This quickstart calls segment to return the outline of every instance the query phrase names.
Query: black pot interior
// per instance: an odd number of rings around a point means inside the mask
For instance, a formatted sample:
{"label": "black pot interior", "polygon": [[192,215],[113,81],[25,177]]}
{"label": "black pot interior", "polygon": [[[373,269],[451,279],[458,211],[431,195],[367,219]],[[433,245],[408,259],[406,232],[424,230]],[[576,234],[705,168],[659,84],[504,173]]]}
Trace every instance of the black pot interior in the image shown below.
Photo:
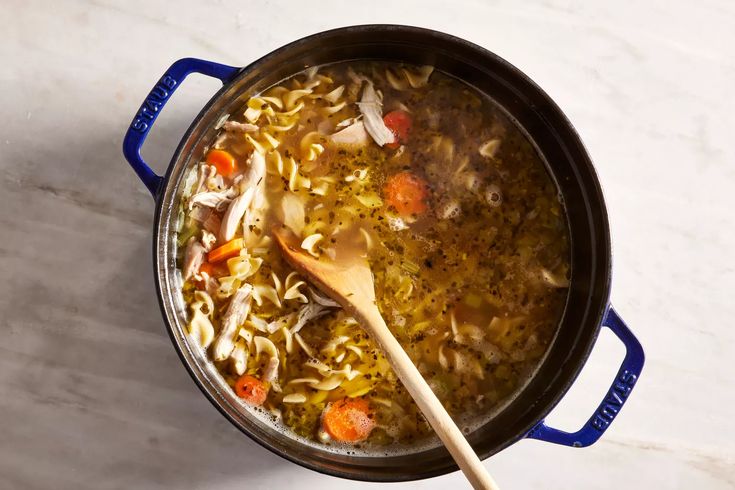
{"label": "black pot interior", "polygon": [[561,111],[545,93],[516,68],[484,49],[452,36],[417,28],[384,25],[351,27],[322,33],[295,42],[269,54],[243,70],[236,80],[224,87],[202,112],[183,139],[170,168],[167,185],[160,199],[157,226],[158,283],[163,308],[174,343],[196,382],[218,409],[238,427],[264,446],[293,461],[318,471],[349,478],[376,481],[410,480],[443,474],[458,469],[443,447],[401,456],[352,456],[330,452],[306,445],[284,435],[232,406],[227,395],[213,387],[201,369],[192,365],[195,361],[175,327],[175,312],[180,306],[170,305],[162,279],[175,266],[170,256],[162,261],[159,251],[169,231],[166,222],[177,203],[176,187],[183,174],[181,170],[193,158],[200,158],[213,136],[212,124],[234,104],[239,105],[247,97],[309,66],[356,59],[377,59],[431,65],[462,80],[489,95],[515,119],[537,145],[558,185],[566,206],[572,247],[572,278],[567,307],[554,342],[536,375],[516,398],[484,426],[467,437],[482,458],[492,455],[522,437],[550,411],[568,389],[584,363],[596,337],[608,297],[610,273],[610,249],[607,219],[601,190],[589,157],[575,131]]}

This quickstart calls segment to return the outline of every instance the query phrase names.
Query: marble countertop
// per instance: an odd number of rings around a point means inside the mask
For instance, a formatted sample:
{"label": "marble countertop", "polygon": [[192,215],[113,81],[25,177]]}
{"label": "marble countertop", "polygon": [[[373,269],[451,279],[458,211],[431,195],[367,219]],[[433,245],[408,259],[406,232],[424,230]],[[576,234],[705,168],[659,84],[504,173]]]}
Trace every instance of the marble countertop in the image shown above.
{"label": "marble countertop", "polygon": [[[459,0],[376,1],[348,6],[343,1],[287,2],[271,0],[194,2],[5,0],[0,7],[4,36],[0,48],[0,273],[0,489],[112,489],[375,488],[371,484],[343,481],[298,467],[257,446],[228,423],[200,393],[179,362],[163,326],[154,290],[150,259],[153,201],[121,156],[121,139],[138,105],[172,60],[191,55],[240,66],[296,38],[332,27],[375,22],[415,24],[452,33],[491,49],[526,72],[556,100],[579,130],[594,160],[606,193],[615,249],[613,304],[645,345],[648,364],[627,406],[599,443],[587,449],[570,449],[534,441],[521,441],[485,462],[503,488],[548,489],[589,488],[735,489],[735,384],[732,377],[735,354],[735,222],[733,218],[735,102],[735,3],[724,1],[593,2],[552,0],[530,2]],[[576,429],[600,400],[622,357],[623,347],[605,331],[581,377],[549,420],[561,428]],[[143,153],[161,171],[189,122],[218,86],[214,81],[193,76],[166,107]],[[466,485],[457,473],[401,487],[436,489]]]}

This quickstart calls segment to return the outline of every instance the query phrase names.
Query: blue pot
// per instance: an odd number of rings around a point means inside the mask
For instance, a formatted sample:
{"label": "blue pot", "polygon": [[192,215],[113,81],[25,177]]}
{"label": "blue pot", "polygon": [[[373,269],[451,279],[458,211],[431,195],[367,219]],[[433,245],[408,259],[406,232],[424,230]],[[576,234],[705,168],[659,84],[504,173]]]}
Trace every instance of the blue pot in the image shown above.
{"label": "blue pot", "polygon": [[[431,477],[458,469],[443,446],[392,456],[344,455],[278,431],[245,409],[216,370],[199,351],[190,347],[186,337],[186,314],[176,273],[176,244],[174,230],[180,198],[180,185],[187,170],[199,162],[215,136],[214,124],[234,106],[239,107],[245,98],[309,66],[342,61],[372,59],[433,65],[486,93],[515,118],[537,147],[564,198],[571,240],[571,282],[567,304],[555,337],[536,373],[517,396],[467,438],[483,459],[526,437],[572,447],[586,447],[596,442],[620,413],[639,377],[644,363],[643,348],[608,302],[611,276],[611,248],[607,215],[602,193],[592,162],[573,126],[547,94],[517,68],[485,49],[461,39],[438,32],[406,26],[364,25],[327,31],[295,41],[242,68],[191,58],[176,61],[158,81],[133,119],[123,143],[124,155],[156,201],[153,252],[157,292],[166,326],[183,363],[200,389],[233,424],[266,448],[305,467],[340,477],[373,481],[402,481]],[[607,327],[626,345],[626,355],[604,399],[578,431],[569,433],[548,426],[543,420],[569,389],[586,361],[602,327]],[[157,176],[140,157],[140,148],[160,111],[190,73],[199,73],[222,80],[223,85],[193,121],[173,156],[165,176]]]}

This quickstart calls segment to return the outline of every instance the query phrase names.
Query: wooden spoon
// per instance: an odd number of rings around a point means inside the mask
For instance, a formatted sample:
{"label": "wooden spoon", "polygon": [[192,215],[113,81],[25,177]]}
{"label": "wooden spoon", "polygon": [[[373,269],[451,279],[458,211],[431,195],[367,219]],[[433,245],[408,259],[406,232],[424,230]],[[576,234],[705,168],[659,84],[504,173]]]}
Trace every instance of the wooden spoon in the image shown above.
{"label": "wooden spoon", "polygon": [[499,488],[459,429],[387,326],[376,304],[373,277],[367,260],[356,255],[340,261],[323,261],[302,252],[294,235],[285,227],[274,227],[273,234],[285,260],[299,272],[356,318],[365,330],[382,350],[391,366],[449,452],[474,488],[495,490]]}

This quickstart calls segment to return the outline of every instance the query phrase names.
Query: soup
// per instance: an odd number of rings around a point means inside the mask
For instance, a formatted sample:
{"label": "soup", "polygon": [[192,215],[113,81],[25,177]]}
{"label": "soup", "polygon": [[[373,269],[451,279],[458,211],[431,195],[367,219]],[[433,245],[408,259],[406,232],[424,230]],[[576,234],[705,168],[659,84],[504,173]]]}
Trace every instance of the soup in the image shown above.
{"label": "soup", "polygon": [[241,110],[218,121],[218,135],[203,160],[185,178],[178,224],[179,266],[189,318],[187,329],[191,342],[201,347],[246,406],[261,407],[292,431],[317,443],[372,447],[419,443],[432,431],[378,349],[353,318],[311,286],[284,262],[270,233],[274,226],[286,226],[296,235],[303,251],[327,262],[344,254],[365,255],[374,274],[377,305],[391,330],[451,415],[465,427],[484,419],[507,403],[532,375],[553,338],[567,297],[569,266],[568,230],[557,190],[533,145],[502,109],[474,89],[427,66],[421,67],[380,62],[351,62],[308,69],[247,100]]}

